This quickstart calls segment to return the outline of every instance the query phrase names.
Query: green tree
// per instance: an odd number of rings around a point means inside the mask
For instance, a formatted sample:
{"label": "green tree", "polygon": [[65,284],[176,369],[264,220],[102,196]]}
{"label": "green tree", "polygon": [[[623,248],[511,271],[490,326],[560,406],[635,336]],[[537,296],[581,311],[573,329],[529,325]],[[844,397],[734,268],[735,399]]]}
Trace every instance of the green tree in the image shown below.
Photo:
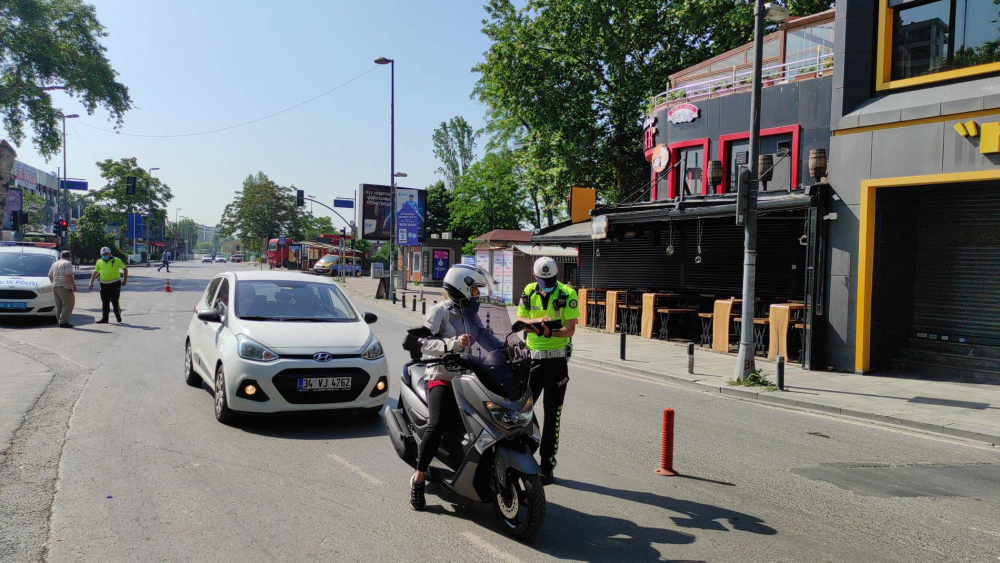
{"label": "green tree", "polygon": [[299,212],[294,227],[286,234],[295,240],[317,241],[322,234],[335,233],[334,228],[330,217],[322,216],[315,216],[310,212]]}
{"label": "green tree", "polygon": [[453,198],[452,193],[446,187],[444,181],[439,180],[427,188],[426,229],[427,234],[438,234],[449,231],[450,226],[450,213],[449,206]]}
{"label": "green tree", "polygon": [[290,233],[297,225],[299,210],[295,204],[295,194],[292,188],[280,186],[271,180],[261,171],[254,175],[249,175],[243,182],[242,190],[231,203],[227,204],[222,216],[219,235],[223,238],[235,236],[248,246],[263,249],[266,241],[270,238]]}
{"label": "green tree", "polygon": [[26,214],[25,224],[22,227],[22,231],[32,231],[41,230],[46,224],[46,218],[51,225],[52,214],[47,205],[46,198],[42,195],[25,190],[22,190],[22,208]]}
{"label": "green tree", "polygon": [[[494,229],[519,229],[528,216],[524,192],[516,177],[517,161],[512,151],[489,153],[480,161],[472,165],[461,177],[452,194],[453,198],[449,206],[451,217],[451,229],[456,239],[468,240]],[[468,253],[472,246],[468,241],[462,253]]]}
{"label": "green tree", "polygon": [[462,116],[455,116],[448,122],[442,122],[432,135],[433,148],[433,154],[442,162],[442,166],[436,170],[445,177],[446,186],[449,190],[454,189],[459,178],[472,163],[475,157],[474,153],[476,133]]}
{"label": "green tree", "polygon": [[185,217],[180,219],[178,222],[170,225],[167,230],[167,237],[173,239],[183,241],[185,250],[194,249],[198,244],[199,235],[198,234],[198,225],[194,220]]}
{"label": "green tree", "polygon": [[16,145],[20,146],[25,138],[25,126],[29,123],[35,134],[32,140],[41,155],[49,157],[57,153],[61,145],[60,112],[52,106],[52,99],[45,87],[54,85],[65,86],[67,93],[80,101],[88,113],[92,115],[99,106],[106,109],[119,127],[132,102],[127,87],[116,80],[117,74],[104,54],[106,50],[100,41],[108,35],[97,18],[95,7],[78,0],[2,0],[0,4],[0,91],[0,109],[6,130]]}
{"label": "green tree", "polygon": [[[126,225],[128,212],[141,213],[152,219],[146,221],[153,225],[162,225],[166,217],[166,206],[173,198],[170,188],[158,178],[152,177],[139,165],[135,156],[116,160],[107,159],[96,163],[106,183],[104,188],[94,193],[93,198],[94,202],[104,202],[107,206],[108,222],[116,222],[122,226]],[[136,189],[134,195],[127,195],[127,176],[136,176]],[[121,228],[121,244],[124,248],[126,228]]]}
{"label": "green tree", "polygon": [[104,207],[97,205],[90,205],[85,207],[78,223],[77,230],[70,233],[69,238],[70,249],[74,256],[86,260],[95,260],[99,257],[101,248],[105,246],[115,248],[114,237],[105,231],[110,213]]}
{"label": "green tree", "polygon": [[199,242],[195,247],[195,252],[202,254],[210,254],[214,252],[214,247],[211,241],[205,241],[203,242]]}
{"label": "green tree", "polygon": [[219,235],[217,231],[213,234],[211,242],[212,248],[211,253],[218,253],[221,249],[221,243]]}

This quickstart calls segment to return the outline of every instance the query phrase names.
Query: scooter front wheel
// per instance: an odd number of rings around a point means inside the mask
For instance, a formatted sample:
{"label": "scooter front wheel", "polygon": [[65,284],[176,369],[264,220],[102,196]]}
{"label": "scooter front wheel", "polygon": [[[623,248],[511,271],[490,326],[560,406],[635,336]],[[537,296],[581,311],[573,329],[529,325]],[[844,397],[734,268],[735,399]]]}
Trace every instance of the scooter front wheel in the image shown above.
{"label": "scooter front wheel", "polygon": [[534,536],[541,528],[544,522],[546,509],[546,502],[543,486],[539,475],[524,475],[513,471],[508,477],[506,487],[496,484],[496,496],[494,504],[501,518],[507,526],[508,535],[521,540],[527,540]]}

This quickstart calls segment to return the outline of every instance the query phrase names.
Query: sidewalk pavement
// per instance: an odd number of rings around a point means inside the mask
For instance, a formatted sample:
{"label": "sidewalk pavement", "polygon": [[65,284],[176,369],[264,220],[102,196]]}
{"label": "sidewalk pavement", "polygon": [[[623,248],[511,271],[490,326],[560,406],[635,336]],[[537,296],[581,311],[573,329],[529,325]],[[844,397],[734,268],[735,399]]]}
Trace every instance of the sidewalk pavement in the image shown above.
{"label": "sidewalk pavement", "polygon": [[[626,360],[620,360],[620,335],[579,327],[573,339],[574,349],[572,363],[589,367],[597,367],[630,375],[668,381],[696,389],[770,404],[835,414],[1000,445],[1000,386],[983,384],[947,382],[877,375],[859,375],[804,370],[796,363],[785,363],[785,391],[769,391],[755,387],[729,386],[728,381],[733,378],[735,355],[718,353],[696,345],[694,374],[687,374],[687,342],[662,342],[629,335],[626,344]],[[351,292],[373,300],[377,282],[370,278],[348,279],[346,287]],[[776,364],[758,357],[757,365],[769,380],[776,383]],[[424,288],[428,305],[441,298],[440,288]],[[412,285],[406,293],[414,294]],[[412,311],[409,302],[405,311]]]}
{"label": "sidewalk pavement", "polygon": [[0,395],[0,464],[5,458],[4,453],[10,444],[13,434],[22,424],[26,415],[41,395],[54,375],[46,366],[14,351],[16,343],[5,339],[0,342],[0,353],[3,357],[3,362],[0,362],[0,385],[5,390]]}

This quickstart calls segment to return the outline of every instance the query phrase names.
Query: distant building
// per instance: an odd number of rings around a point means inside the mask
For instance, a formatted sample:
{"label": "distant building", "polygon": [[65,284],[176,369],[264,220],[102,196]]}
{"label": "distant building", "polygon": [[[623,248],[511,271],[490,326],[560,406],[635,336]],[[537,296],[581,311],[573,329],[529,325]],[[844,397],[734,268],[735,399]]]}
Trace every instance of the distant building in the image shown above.
{"label": "distant building", "polygon": [[211,242],[217,231],[216,227],[207,226],[199,224],[198,227],[198,243]]}

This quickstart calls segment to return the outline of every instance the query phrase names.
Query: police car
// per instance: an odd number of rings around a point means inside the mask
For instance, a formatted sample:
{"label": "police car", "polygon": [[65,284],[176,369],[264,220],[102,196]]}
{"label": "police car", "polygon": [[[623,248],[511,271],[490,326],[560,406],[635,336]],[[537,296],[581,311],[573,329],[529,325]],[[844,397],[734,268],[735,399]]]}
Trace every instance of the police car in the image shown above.
{"label": "police car", "polygon": [[51,266],[58,258],[58,253],[55,249],[26,245],[0,245],[0,318],[7,318],[15,316],[46,316],[55,318],[55,299],[52,285],[48,278],[48,273]]}

